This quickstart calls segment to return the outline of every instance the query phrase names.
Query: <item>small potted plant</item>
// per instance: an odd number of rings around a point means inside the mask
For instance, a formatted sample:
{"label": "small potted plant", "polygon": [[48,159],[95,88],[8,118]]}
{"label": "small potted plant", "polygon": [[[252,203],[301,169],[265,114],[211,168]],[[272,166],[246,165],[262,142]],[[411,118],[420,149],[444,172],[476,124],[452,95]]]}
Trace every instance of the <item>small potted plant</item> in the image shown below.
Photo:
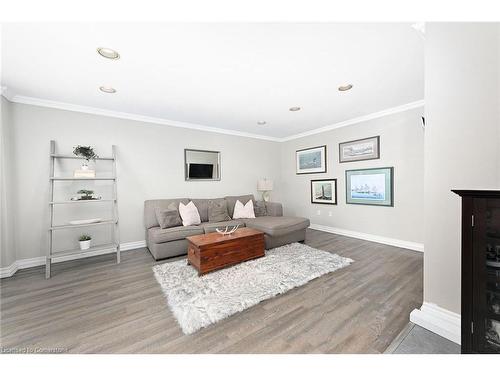
{"label": "small potted plant", "polygon": [[79,242],[80,248],[81,250],[85,250],[90,248],[91,240],[92,239],[90,235],[86,234],[79,236]]}
{"label": "small potted plant", "polygon": [[81,194],[81,196],[77,199],[80,200],[94,200],[98,199],[93,196],[94,192],[95,191],[91,190],[82,189],[78,191],[77,190],[77,194]]}
{"label": "small potted plant", "polygon": [[73,153],[75,155],[83,158],[86,160],[82,165],[82,170],[88,170],[88,163],[90,160],[94,160],[99,157],[98,156],[95,152],[93,148],[90,146],[83,146],[79,145],[74,148]]}

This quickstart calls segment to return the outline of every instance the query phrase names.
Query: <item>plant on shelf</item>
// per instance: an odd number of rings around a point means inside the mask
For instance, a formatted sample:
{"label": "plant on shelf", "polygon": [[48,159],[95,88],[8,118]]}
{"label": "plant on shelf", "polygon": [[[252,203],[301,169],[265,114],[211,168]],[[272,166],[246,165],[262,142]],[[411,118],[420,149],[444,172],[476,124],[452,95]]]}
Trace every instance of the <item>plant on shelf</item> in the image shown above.
{"label": "plant on shelf", "polygon": [[99,197],[95,197],[93,196],[94,192],[95,191],[91,190],[82,189],[78,191],[77,190],[77,194],[81,194],[81,196],[76,200],[97,200],[101,198]]}
{"label": "plant on shelf", "polygon": [[91,240],[92,239],[90,235],[86,234],[84,234],[79,237],[79,242],[80,248],[81,250],[85,250],[90,248]]}
{"label": "plant on shelf", "polygon": [[98,156],[95,152],[93,148],[90,146],[83,146],[79,145],[74,148],[73,154],[82,157],[88,161],[93,160],[94,160],[99,157]]}
{"label": "plant on shelf", "polygon": [[82,170],[87,170],[88,168],[88,163],[90,160],[94,160],[99,157],[98,156],[95,152],[93,148],[90,146],[84,146],[79,145],[75,147],[74,146],[73,154],[83,158],[87,161],[82,164]]}

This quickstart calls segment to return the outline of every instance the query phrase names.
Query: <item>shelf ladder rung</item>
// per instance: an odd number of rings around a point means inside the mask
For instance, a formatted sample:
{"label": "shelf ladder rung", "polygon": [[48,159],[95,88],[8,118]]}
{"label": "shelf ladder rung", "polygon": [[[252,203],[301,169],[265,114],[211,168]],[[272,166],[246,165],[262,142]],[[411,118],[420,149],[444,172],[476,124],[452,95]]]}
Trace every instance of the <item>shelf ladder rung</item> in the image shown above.
{"label": "shelf ladder rung", "polygon": [[78,200],[58,201],[53,201],[48,203],[52,205],[59,204],[66,204],[85,203],[105,202],[113,202],[117,200],[115,199],[95,199],[91,200]]}
{"label": "shelf ladder rung", "polygon": [[[56,154],[51,154],[50,156],[54,158],[69,159],[73,159],[86,160],[82,157],[70,155]],[[107,160],[111,161],[115,159],[112,157],[99,157],[93,160]]]}
{"label": "shelf ladder rung", "polygon": [[115,243],[111,243],[107,244],[95,246],[85,250],[75,249],[60,251],[52,253],[50,257],[51,259],[78,254],[86,254],[98,251],[105,250],[112,250],[116,251],[118,247],[119,246]]}
{"label": "shelf ladder rung", "polygon": [[49,230],[54,230],[71,228],[75,228],[93,226],[103,225],[110,224],[115,224],[119,221],[115,220],[105,220],[107,221],[96,222],[98,223],[78,224],[72,224],[53,226]]}
{"label": "shelf ladder rung", "polygon": [[63,181],[82,180],[116,180],[116,177],[95,177],[91,178],[83,177],[51,177],[49,178],[53,181]]}

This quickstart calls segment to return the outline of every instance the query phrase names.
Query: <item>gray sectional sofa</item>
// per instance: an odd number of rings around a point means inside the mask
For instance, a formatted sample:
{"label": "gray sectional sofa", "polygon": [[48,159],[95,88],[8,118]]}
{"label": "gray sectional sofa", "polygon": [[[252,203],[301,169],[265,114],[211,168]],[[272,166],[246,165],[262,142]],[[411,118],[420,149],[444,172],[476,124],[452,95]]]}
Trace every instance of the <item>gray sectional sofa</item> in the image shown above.
{"label": "gray sectional sofa", "polygon": [[[220,222],[208,222],[208,205],[209,199],[196,199],[180,198],[178,199],[167,199],[147,200],[144,204],[144,221],[146,232],[146,240],[147,246],[155,260],[187,254],[187,242],[186,237],[215,231],[219,227],[237,224],[259,230],[265,233],[265,241],[267,249],[294,242],[304,241],[306,229],[310,224],[309,219],[304,218],[283,216],[282,204],[273,202],[259,202],[262,216],[250,219],[236,219]],[[156,209],[166,209],[173,202],[177,208],[180,202],[186,204],[192,200],[198,210],[202,224],[192,226],[178,226],[164,229],[160,228],[156,215]],[[252,198],[255,207],[257,203],[252,195],[244,195],[242,196],[229,196],[217,199],[223,199],[227,202],[228,214],[233,217],[234,206],[237,200],[245,204]],[[266,209],[262,210],[264,204]]]}

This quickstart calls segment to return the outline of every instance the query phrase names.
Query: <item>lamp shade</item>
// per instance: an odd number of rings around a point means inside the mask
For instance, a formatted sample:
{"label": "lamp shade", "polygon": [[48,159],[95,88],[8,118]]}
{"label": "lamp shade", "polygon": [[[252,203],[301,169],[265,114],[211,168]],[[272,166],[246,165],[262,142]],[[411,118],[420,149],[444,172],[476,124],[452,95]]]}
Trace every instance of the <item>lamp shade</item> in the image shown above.
{"label": "lamp shade", "polygon": [[257,188],[258,191],[272,191],[273,189],[273,181],[271,180],[263,179],[258,181]]}

